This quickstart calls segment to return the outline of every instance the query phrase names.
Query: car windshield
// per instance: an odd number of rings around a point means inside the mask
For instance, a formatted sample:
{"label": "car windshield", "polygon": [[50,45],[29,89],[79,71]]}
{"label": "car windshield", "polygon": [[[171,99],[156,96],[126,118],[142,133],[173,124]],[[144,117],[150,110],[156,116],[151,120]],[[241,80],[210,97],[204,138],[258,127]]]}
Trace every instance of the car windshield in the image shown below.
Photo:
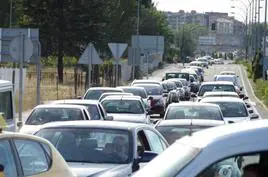
{"label": "car windshield", "polygon": [[116,92],[114,93],[118,92],[120,93],[123,91],[119,90],[103,90],[99,89],[101,90],[89,90],[86,95],[84,99],[95,100],[99,100],[100,96],[104,93],[111,92]]}
{"label": "car windshield", "polygon": [[190,105],[182,105],[180,106],[173,106],[169,107],[169,108],[166,115],[164,119],[170,120],[171,119],[200,119],[219,120],[223,120],[220,109],[219,108],[215,106],[211,106],[207,105],[206,106],[202,106],[194,105],[196,106]]}
{"label": "car windshield", "polygon": [[236,79],[233,77],[216,77],[216,81],[226,81],[233,82],[234,83]]}
{"label": "car windshield", "polygon": [[190,133],[193,133],[207,128],[211,128],[208,126],[191,126],[193,127],[187,126],[157,126],[156,128],[164,137],[168,142],[169,144],[173,144],[176,140],[188,135],[190,135]]}
{"label": "car windshield", "polygon": [[247,109],[246,108],[244,104],[245,103],[237,102],[213,102],[211,103],[216,104],[220,106],[223,116],[224,117],[247,117],[248,115]]}
{"label": "car windshield", "polygon": [[169,80],[167,79],[178,78],[183,78],[189,80],[189,74],[187,73],[166,73],[166,79]]}
{"label": "car windshield", "polygon": [[124,92],[129,93],[131,93],[136,96],[139,96],[144,99],[147,98],[147,94],[145,90],[141,89],[126,88],[123,88]]}
{"label": "car windshield", "polygon": [[106,98],[106,97],[111,96],[129,96],[132,94],[126,93],[105,93],[101,95],[99,99],[99,103],[100,102]]}
{"label": "car windshield", "polygon": [[139,84],[134,86],[139,87],[141,87],[145,89],[148,95],[162,95],[163,93],[163,88],[161,86],[155,85],[148,85],[150,84],[146,85]]}
{"label": "car windshield", "polygon": [[129,162],[131,157],[132,151],[130,144],[130,137],[129,132],[124,130],[108,129],[100,128],[102,129],[92,128],[65,128],[61,129],[57,128],[53,128],[49,129],[43,129],[39,131],[36,135],[40,137],[44,138],[51,142],[57,149],[63,157],[67,162],[93,163],[102,163],[121,164],[125,164]]}
{"label": "car windshield", "polygon": [[134,114],[144,114],[145,112],[143,107],[141,101],[137,100],[104,100],[102,103],[103,106],[107,113],[117,113]]}
{"label": "car windshield", "polygon": [[62,121],[67,121],[84,120],[83,115],[80,109],[68,108],[36,108],[31,114],[27,120],[25,124],[30,125],[41,125],[49,122]]}
{"label": "car windshield", "polygon": [[205,94],[203,93],[215,91],[225,92],[223,91],[230,92],[236,92],[235,87],[232,85],[222,85],[219,84],[215,85],[205,85],[201,86],[200,90],[198,94],[198,96],[202,96]]}

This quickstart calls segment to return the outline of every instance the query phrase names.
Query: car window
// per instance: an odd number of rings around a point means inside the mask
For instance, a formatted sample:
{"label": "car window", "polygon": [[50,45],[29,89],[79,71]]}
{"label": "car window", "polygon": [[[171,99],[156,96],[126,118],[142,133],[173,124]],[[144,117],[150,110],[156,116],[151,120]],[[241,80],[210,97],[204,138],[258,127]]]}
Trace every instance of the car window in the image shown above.
{"label": "car window", "polygon": [[134,114],[144,114],[145,112],[144,108],[140,100],[104,100],[102,103],[103,106],[107,113],[117,113]]}
{"label": "car window", "polygon": [[97,105],[96,105],[92,104],[94,105],[89,105],[88,108],[91,118],[91,119],[96,120],[100,120],[101,118]]}
{"label": "car window", "polygon": [[163,152],[165,150],[162,145],[161,140],[161,138],[154,132],[150,130],[144,130],[145,133],[149,142],[151,149],[152,152],[159,153]]}
{"label": "car window", "polygon": [[61,154],[67,162],[71,162],[90,163],[126,164],[130,161],[132,152],[130,133],[126,130],[97,128],[66,128],[62,129],[56,128],[52,128],[48,129],[43,129],[36,134],[36,135],[46,139],[52,143],[57,149]]}
{"label": "car window", "polygon": [[0,140],[0,166],[1,164],[4,168],[4,173],[6,177],[16,177],[18,176],[17,173],[15,161],[14,156],[12,152],[10,144],[8,140]]}
{"label": "car window", "polygon": [[145,89],[148,95],[162,95],[163,93],[163,89],[162,87],[158,85],[155,85],[151,84],[153,85],[147,84],[149,85],[138,84],[136,85],[135,83],[135,87],[141,87]]}
{"label": "car window", "polygon": [[104,111],[100,105],[98,105],[98,107],[100,111],[101,116],[104,118],[106,117],[106,113],[105,115]]}
{"label": "car window", "polygon": [[119,93],[123,91],[119,90],[89,90],[86,95],[84,99],[97,100],[99,100],[100,96],[104,93],[111,92],[119,92]]}
{"label": "car window", "polygon": [[219,105],[220,108],[222,112],[224,118],[225,117],[246,117],[248,116],[248,112],[246,106],[245,107],[244,103],[236,102],[210,102],[218,105]]}
{"label": "car window", "polygon": [[214,91],[222,91],[220,92],[224,91],[231,92],[236,92],[236,91],[233,85],[203,85],[203,87],[202,85],[198,94],[198,96],[202,96],[205,94],[203,93]]}
{"label": "car window", "polygon": [[223,120],[223,118],[220,110],[219,107],[215,106],[197,106],[199,105],[191,106],[186,106],[181,105],[183,106],[171,106],[168,110],[166,116],[163,118],[168,120],[171,119],[200,119],[219,120]]}
{"label": "car window", "polygon": [[38,108],[34,110],[29,117],[26,122],[27,125],[41,125],[49,122],[60,121],[69,121],[80,120],[84,120],[84,118],[81,110],[80,109],[68,108]]}
{"label": "car window", "polygon": [[143,130],[139,130],[141,131],[138,131],[137,136],[137,140],[138,138],[137,143],[138,141],[138,146],[141,145],[144,149],[146,151],[151,151],[151,148],[146,136]]}
{"label": "car window", "polygon": [[51,160],[47,152],[43,146],[37,142],[26,140],[14,140],[20,160],[22,167],[24,175],[25,176],[30,176],[42,173],[48,171],[51,164]]}
{"label": "car window", "polygon": [[[230,157],[227,158],[214,163],[209,166],[205,169],[198,175],[195,177],[217,177],[215,176],[224,177],[241,177],[243,173],[246,173],[244,169],[248,166],[256,165],[257,167],[261,167],[260,164],[259,165],[260,159],[260,154],[251,154],[247,155],[238,155]],[[261,168],[260,168],[259,172],[263,174],[266,172]]]}

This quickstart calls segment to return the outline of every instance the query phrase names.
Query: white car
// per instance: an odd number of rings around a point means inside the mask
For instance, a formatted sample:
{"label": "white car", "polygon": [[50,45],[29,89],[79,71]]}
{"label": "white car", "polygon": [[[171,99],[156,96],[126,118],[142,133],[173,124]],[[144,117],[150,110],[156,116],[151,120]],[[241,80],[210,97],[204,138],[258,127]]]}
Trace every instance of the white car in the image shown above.
{"label": "white car", "polygon": [[113,119],[116,121],[132,122],[139,123],[144,123],[149,124],[150,122],[150,117],[145,108],[143,102],[142,98],[139,96],[109,96],[104,99],[103,99],[101,103],[104,108],[109,116],[113,116]]}
{"label": "white car", "polygon": [[86,120],[91,120],[90,114],[85,106],[76,105],[58,104],[48,104],[46,105],[40,105],[35,107],[30,114],[23,125],[22,126],[20,130],[20,133],[32,134],[36,132],[42,125],[51,122],[65,121]]}
{"label": "white car", "polygon": [[226,81],[233,82],[233,83],[235,86],[237,90],[237,92],[239,92],[243,90],[243,85],[242,87],[237,76],[233,75],[217,75],[215,76],[214,77],[214,81]]}
{"label": "white car", "polygon": [[268,147],[267,135],[268,131],[268,120],[258,120],[260,121],[246,122],[215,127],[197,132],[191,136],[187,136],[178,140],[165,151],[154,159],[147,165],[136,173],[133,177],[146,177],[150,176],[155,177],[230,177],[240,177],[242,176],[241,172],[245,166],[252,165],[253,169],[259,169],[261,174],[266,177],[267,177]]}
{"label": "white car", "polygon": [[210,97],[231,97],[240,98],[238,94],[235,92],[205,92],[205,95],[204,93],[203,98]]}
{"label": "white car", "polygon": [[237,94],[237,90],[232,82],[224,81],[214,81],[212,82],[203,82],[201,85],[197,94],[198,99],[196,100],[199,101],[200,101],[205,93],[208,92],[236,92]]}
{"label": "white car", "polygon": [[82,98],[82,99],[93,100],[99,100],[100,96],[104,93],[109,92],[114,92],[118,93],[118,92],[120,93],[125,92],[123,90],[119,88],[107,87],[91,87],[93,88],[89,88],[85,94]]}
{"label": "white car", "polygon": [[208,97],[204,98],[199,102],[204,103],[209,103],[218,104],[220,107],[225,121],[232,123],[252,120],[259,119],[259,116],[256,114],[250,114],[245,103],[242,99],[238,98],[226,97]]}

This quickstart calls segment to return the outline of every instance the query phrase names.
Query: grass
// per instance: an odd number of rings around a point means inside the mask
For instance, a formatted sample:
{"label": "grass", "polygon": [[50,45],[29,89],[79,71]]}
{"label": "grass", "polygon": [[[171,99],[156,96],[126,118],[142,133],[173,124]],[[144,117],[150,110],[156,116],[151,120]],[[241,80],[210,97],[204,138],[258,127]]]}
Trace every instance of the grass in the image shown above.
{"label": "grass", "polygon": [[[68,68],[64,70],[64,80],[63,84],[59,84],[57,87],[56,70],[56,68],[44,68],[46,69],[42,69],[42,77],[40,88],[41,103],[45,103],[48,101],[61,99],[65,99],[74,98],[77,96],[83,95],[85,91],[84,87],[85,83],[83,81],[82,83],[83,77],[81,80],[78,88],[77,86],[77,95],[75,95],[74,78],[74,74],[73,69]],[[37,89],[37,85],[36,74],[35,69],[31,68],[27,68],[27,75],[25,81],[25,86],[23,98],[23,111],[26,111],[33,108],[36,104]],[[16,111],[19,111],[18,110],[19,95],[17,91],[16,96],[15,103],[16,107]]]}

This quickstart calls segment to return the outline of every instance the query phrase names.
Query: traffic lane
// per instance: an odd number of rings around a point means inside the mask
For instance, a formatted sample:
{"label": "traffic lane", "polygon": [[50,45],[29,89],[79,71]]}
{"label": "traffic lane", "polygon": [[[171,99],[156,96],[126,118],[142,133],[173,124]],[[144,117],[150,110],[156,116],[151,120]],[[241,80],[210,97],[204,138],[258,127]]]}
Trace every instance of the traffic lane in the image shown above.
{"label": "traffic lane", "polygon": [[[208,67],[210,68],[206,70],[205,75],[205,81],[212,81],[214,76],[215,75],[219,74],[222,71],[234,71],[239,76],[240,82],[244,87],[243,91],[249,98],[249,100],[255,103],[257,103],[256,104],[255,108],[257,113],[263,118],[265,118],[265,115],[267,115],[268,111],[266,107],[257,99],[252,88],[249,80],[247,77],[247,75],[245,69],[239,65],[231,64],[226,64],[222,65],[215,65]],[[228,63],[230,63],[229,61]]]}

